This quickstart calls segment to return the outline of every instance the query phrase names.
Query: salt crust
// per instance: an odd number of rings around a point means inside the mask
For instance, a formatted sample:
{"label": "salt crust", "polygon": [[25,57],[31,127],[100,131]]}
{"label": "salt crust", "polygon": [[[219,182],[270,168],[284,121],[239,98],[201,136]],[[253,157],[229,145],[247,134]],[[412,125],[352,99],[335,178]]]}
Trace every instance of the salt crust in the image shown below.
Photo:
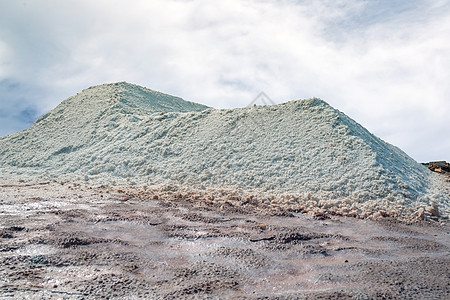
{"label": "salt crust", "polygon": [[305,211],[323,209],[346,215],[365,216],[376,215],[417,215],[436,207],[444,218],[449,212],[449,197],[444,182],[398,148],[381,140],[344,114],[317,98],[289,102],[272,106],[258,106],[227,110],[217,110],[127,83],[123,82],[92,87],[64,101],[52,111],[38,120],[28,129],[0,139],[0,171],[4,178],[35,178],[98,183],[143,185],[156,187],[175,186],[180,190],[217,191],[246,198],[250,195],[263,201],[286,206],[296,206]]}

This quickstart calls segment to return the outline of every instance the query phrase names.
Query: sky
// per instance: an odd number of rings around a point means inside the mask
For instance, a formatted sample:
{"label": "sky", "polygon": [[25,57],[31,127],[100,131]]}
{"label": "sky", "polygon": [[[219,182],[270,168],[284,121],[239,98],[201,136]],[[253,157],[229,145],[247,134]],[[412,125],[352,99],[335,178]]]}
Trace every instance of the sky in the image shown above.
{"label": "sky", "polygon": [[419,162],[450,159],[450,0],[258,0],[230,0],[226,1],[198,0],[68,0],[60,1],[38,0],[32,1],[0,0],[0,137],[26,129],[40,116],[54,108],[63,100],[91,86],[106,83],[125,81],[216,108],[246,107],[262,91],[275,103],[318,97],[348,115],[378,137],[400,148]]}

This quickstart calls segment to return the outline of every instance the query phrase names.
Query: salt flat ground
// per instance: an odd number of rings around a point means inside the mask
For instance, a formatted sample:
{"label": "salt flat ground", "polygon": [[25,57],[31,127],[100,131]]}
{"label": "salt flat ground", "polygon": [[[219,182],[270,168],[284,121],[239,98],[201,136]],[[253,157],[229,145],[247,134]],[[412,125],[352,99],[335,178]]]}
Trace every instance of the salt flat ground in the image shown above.
{"label": "salt flat ground", "polygon": [[2,180],[0,184],[0,299],[36,299],[128,298],[179,299],[187,298],[256,299],[312,299],[345,298],[450,299],[450,228],[446,222],[418,222],[410,224],[387,218],[374,220],[307,214],[279,209],[261,209],[256,202],[248,201],[244,204],[185,193],[166,187],[159,190],[140,188],[92,185],[66,182],[44,181],[23,182]]}

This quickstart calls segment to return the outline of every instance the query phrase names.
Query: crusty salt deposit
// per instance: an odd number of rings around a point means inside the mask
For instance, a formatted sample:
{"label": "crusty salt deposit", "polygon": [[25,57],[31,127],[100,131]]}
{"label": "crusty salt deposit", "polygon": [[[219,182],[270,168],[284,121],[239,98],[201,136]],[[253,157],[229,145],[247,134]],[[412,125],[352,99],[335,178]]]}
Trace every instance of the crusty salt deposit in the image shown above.
{"label": "crusty salt deposit", "polygon": [[440,189],[437,177],[398,148],[379,139],[341,112],[319,99],[300,100],[272,106],[258,106],[228,110],[217,110],[123,82],[92,87],[64,101],[56,108],[41,118],[29,129],[0,139],[0,170],[4,176],[35,177],[68,180],[80,179],[101,182],[126,182],[149,185],[171,184],[197,189],[225,189],[262,195],[276,195],[292,204],[302,204],[303,209],[317,207],[361,214],[371,214],[381,211],[413,212],[436,204],[441,213],[448,213],[448,196]]}

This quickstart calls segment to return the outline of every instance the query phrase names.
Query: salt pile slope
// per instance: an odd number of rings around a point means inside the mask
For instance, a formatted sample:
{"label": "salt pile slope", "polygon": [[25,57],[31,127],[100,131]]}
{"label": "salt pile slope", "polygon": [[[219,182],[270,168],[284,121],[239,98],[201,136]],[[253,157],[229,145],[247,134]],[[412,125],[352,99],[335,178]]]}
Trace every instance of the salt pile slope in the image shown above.
{"label": "salt pile slope", "polygon": [[27,130],[0,139],[0,167],[3,174],[26,176],[44,176],[50,178],[86,178],[102,180],[126,179],[143,184],[178,184],[201,188],[226,188],[257,192],[297,194],[300,199],[313,199],[321,206],[338,205],[345,202],[361,208],[383,204],[393,206],[407,205],[419,201],[431,202],[433,195],[431,173],[398,148],[382,141],[344,114],[336,110],[320,99],[294,101],[274,106],[262,106],[228,110],[216,110],[126,83],[117,83],[92,87],[66,100]]}

